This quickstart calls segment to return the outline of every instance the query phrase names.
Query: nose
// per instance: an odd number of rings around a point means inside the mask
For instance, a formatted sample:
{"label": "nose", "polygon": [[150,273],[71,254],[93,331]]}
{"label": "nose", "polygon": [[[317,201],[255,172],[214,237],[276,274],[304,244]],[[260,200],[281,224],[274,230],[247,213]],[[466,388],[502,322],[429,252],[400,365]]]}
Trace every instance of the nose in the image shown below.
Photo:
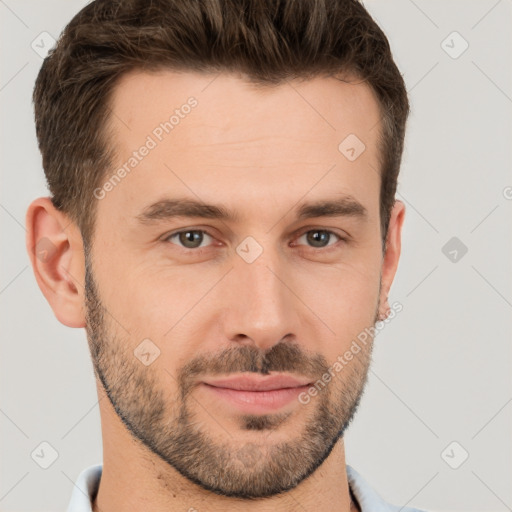
{"label": "nose", "polygon": [[251,344],[265,351],[281,341],[288,336],[297,336],[299,329],[299,315],[297,309],[300,305],[300,301],[293,294],[293,277],[276,251],[266,250],[251,264],[236,255],[234,259],[234,265],[224,288],[226,309],[223,316],[224,323],[223,328],[227,339],[243,344]]}

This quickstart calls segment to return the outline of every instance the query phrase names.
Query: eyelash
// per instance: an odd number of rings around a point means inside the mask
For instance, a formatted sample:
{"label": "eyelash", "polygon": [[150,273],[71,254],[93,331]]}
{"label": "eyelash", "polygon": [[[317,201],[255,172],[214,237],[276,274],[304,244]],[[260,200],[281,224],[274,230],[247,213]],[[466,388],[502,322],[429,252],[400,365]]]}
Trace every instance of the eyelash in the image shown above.
{"label": "eyelash", "polygon": [[[172,233],[164,238],[163,241],[167,243],[173,238],[177,237],[181,234],[191,232],[199,232],[207,235],[214,239],[215,237],[205,230],[201,229],[187,229]],[[321,232],[329,234],[339,238],[339,242],[346,242],[349,240],[343,237],[337,233],[327,229],[323,229],[318,228],[314,229],[310,229],[299,234],[298,237],[299,238],[312,232]],[[327,251],[331,249],[338,244],[335,243],[328,246],[317,248],[311,246],[307,246],[311,249],[316,249],[319,251]],[[194,251],[198,252],[205,249],[209,247],[204,247],[188,248],[174,244],[176,245],[185,251]]]}

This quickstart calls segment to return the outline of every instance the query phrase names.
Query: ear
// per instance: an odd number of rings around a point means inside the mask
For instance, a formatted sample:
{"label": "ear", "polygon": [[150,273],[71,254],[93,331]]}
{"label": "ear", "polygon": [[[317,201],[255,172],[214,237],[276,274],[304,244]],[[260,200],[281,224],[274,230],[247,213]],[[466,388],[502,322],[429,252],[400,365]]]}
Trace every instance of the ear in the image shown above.
{"label": "ear", "polygon": [[381,290],[379,300],[379,319],[384,320],[389,313],[390,308],[388,300],[388,296],[398,265],[401,249],[401,232],[403,223],[405,216],[405,206],[403,202],[397,199],[392,209],[386,240],[386,247],[383,259],[381,277]]}
{"label": "ear", "polygon": [[35,200],[29,205],[26,216],[26,246],[38,285],[58,320],[63,324],[69,327],[85,327],[84,289],[85,275],[85,265],[83,243],[80,232],[76,225],[70,221],[69,217],[55,208],[49,197],[42,197]]}

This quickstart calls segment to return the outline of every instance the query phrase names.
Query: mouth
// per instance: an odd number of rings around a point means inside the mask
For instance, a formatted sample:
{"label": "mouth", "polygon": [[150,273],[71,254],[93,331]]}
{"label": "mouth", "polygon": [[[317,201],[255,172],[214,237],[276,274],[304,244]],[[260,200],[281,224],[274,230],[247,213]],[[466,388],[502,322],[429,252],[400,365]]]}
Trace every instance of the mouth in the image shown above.
{"label": "mouth", "polygon": [[310,379],[299,378],[288,375],[281,374],[266,376],[254,376],[240,375],[223,379],[209,379],[202,382],[202,387],[212,396],[235,407],[241,411],[247,413],[262,414],[276,411],[293,402],[299,403],[298,396],[312,384]]}

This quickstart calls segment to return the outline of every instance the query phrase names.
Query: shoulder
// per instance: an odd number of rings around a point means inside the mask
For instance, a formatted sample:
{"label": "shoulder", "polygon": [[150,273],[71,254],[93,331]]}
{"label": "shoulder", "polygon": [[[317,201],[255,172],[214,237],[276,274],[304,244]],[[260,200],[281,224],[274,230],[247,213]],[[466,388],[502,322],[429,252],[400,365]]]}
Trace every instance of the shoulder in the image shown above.
{"label": "shoulder", "polygon": [[416,508],[393,505],[385,501],[369,483],[364,478],[361,474],[352,467],[347,464],[346,469],[349,486],[358,503],[361,512],[427,512]]}
{"label": "shoulder", "polygon": [[92,501],[95,497],[98,490],[102,472],[102,464],[96,464],[81,471],[75,483],[71,496],[67,510],[67,512],[92,512]]}

